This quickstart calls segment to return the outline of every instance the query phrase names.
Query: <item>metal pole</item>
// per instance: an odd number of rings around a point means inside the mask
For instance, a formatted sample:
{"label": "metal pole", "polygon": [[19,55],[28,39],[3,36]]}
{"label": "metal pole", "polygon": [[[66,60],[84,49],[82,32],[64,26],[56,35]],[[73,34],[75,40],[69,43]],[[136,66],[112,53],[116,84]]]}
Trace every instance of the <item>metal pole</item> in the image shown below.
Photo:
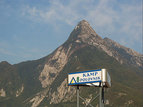
{"label": "metal pole", "polygon": [[104,107],[104,87],[102,87],[102,107]]}
{"label": "metal pole", "polygon": [[77,84],[77,107],[79,107],[79,86]]}
{"label": "metal pole", "polygon": [[99,107],[102,107],[102,87],[99,87]]}

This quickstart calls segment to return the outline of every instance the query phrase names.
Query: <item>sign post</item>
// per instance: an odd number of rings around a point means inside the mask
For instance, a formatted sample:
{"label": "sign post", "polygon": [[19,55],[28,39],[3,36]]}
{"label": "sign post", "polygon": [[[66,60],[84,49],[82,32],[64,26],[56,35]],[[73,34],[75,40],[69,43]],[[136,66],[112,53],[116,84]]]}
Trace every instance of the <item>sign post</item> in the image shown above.
{"label": "sign post", "polygon": [[80,98],[84,101],[87,107],[87,105],[90,105],[92,107],[93,107],[90,103],[92,102],[86,102],[87,101],[83,99],[79,94],[79,86],[90,86],[99,87],[99,93],[92,101],[97,97],[99,96],[99,107],[104,107],[104,88],[108,88],[111,87],[111,80],[110,76],[106,70],[107,69],[101,69],[97,70],[93,70],[80,72],[70,73],[68,75],[68,85],[71,86],[77,86],[77,107],[79,107],[79,98]]}
{"label": "sign post", "polygon": [[99,87],[99,107],[104,107],[104,87]]}
{"label": "sign post", "polygon": [[79,86],[77,84],[77,107],[79,107]]}

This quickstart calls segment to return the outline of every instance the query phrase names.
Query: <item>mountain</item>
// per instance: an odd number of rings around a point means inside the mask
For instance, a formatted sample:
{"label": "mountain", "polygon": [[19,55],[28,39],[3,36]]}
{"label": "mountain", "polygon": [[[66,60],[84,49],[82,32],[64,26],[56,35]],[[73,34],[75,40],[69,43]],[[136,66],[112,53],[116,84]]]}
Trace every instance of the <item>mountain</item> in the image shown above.
{"label": "mountain", "polygon": [[[23,62],[16,64],[12,65],[5,61],[0,63],[0,107],[76,107],[76,87],[67,86],[67,77],[68,73],[89,70],[105,68],[107,69],[111,77],[112,81],[112,87],[105,90],[106,107],[142,107],[143,105],[143,55],[142,55],[131,49],[123,46],[108,38],[103,39],[95,32],[87,21],[81,20],[71,33],[67,41],[60,46],[53,52],[49,55],[37,60]],[[86,101],[90,101],[93,97],[97,95],[99,89],[96,87],[80,87],[80,95],[85,98]],[[92,105],[98,106],[98,100],[92,101]],[[84,102],[80,99],[80,106],[84,106]]]}

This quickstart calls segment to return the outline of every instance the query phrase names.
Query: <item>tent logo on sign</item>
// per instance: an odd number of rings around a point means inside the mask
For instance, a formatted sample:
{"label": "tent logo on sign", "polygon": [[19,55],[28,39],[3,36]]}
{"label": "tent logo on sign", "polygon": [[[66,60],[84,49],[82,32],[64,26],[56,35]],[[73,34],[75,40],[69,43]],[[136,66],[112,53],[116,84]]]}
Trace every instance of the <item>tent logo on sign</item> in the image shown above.
{"label": "tent logo on sign", "polygon": [[79,82],[79,78],[78,76],[75,80],[74,76],[71,80],[70,84],[78,83]]}
{"label": "tent logo on sign", "polygon": [[71,79],[70,85],[71,84],[76,83],[76,81],[74,77]]}

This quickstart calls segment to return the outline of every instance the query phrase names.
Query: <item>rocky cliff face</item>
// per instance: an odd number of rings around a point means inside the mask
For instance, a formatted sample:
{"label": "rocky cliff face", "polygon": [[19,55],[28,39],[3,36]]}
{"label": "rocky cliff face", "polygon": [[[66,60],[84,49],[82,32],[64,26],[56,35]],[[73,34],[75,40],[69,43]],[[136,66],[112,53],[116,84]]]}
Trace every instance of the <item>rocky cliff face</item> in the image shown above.
{"label": "rocky cliff face", "polygon": [[[2,71],[0,73],[5,71],[5,70],[9,72],[11,70],[5,68],[3,65],[9,65],[11,69],[14,74],[13,76],[17,75],[19,80],[18,87],[14,91],[8,90],[6,86],[17,86],[16,81],[14,81],[9,85],[4,85],[5,79],[1,79],[3,84],[0,84],[0,101],[2,97],[6,97],[8,92],[12,92],[14,96],[21,101],[19,105],[22,105],[30,107],[41,107],[46,106],[50,107],[57,106],[56,103],[59,106],[70,106],[65,104],[68,102],[75,102],[74,98],[76,93],[75,87],[71,87],[67,86],[67,77],[68,73],[73,72],[84,70],[94,69],[98,69],[100,67],[104,67],[110,70],[111,75],[113,78],[113,80],[116,85],[113,85],[113,91],[111,95],[117,100],[124,96],[126,96],[128,100],[122,102],[121,106],[126,106],[131,104],[134,105],[136,104],[134,99],[130,99],[128,97],[129,93],[125,91],[127,90],[126,84],[131,92],[136,93],[136,90],[132,90],[132,85],[139,87],[138,94],[143,88],[138,85],[143,78],[134,72],[135,71],[139,73],[142,72],[143,64],[143,55],[140,54],[131,49],[125,47],[108,38],[102,39],[92,28],[87,21],[83,20],[77,25],[71,33],[67,41],[53,52],[53,53],[45,57],[35,61],[26,62],[14,65],[10,65],[4,62],[0,66]],[[85,99],[90,100],[93,96],[93,90],[86,90],[82,89],[83,94],[90,95]],[[111,103],[109,102],[113,100],[110,97],[107,99],[109,107],[117,104],[119,102]],[[131,69],[122,65],[132,66],[132,69]],[[120,80],[119,78],[123,78],[126,76],[127,80],[125,79]],[[139,78],[135,81],[131,78]],[[119,87],[123,90],[116,89],[116,87]],[[119,68],[119,70],[116,71],[116,68]],[[114,96],[115,94],[120,96]],[[10,97],[13,98],[14,100],[14,97]],[[130,104],[126,103],[129,102]],[[140,74],[143,75],[143,73]],[[127,75],[130,74],[130,76]],[[126,81],[129,80],[129,84],[128,81]],[[140,100],[137,101],[140,102]]]}
{"label": "rocky cliff face", "polygon": [[92,28],[87,21],[84,20],[80,22],[74,29],[69,38],[69,42],[71,40],[77,43],[86,43],[86,44],[94,46],[99,48],[106,52],[109,56],[113,57],[121,63],[126,63],[130,64],[134,66],[143,67],[143,55],[140,54],[133,50],[129,48],[127,48],[112,40],[108,38],[106,38],[102,39]]}

